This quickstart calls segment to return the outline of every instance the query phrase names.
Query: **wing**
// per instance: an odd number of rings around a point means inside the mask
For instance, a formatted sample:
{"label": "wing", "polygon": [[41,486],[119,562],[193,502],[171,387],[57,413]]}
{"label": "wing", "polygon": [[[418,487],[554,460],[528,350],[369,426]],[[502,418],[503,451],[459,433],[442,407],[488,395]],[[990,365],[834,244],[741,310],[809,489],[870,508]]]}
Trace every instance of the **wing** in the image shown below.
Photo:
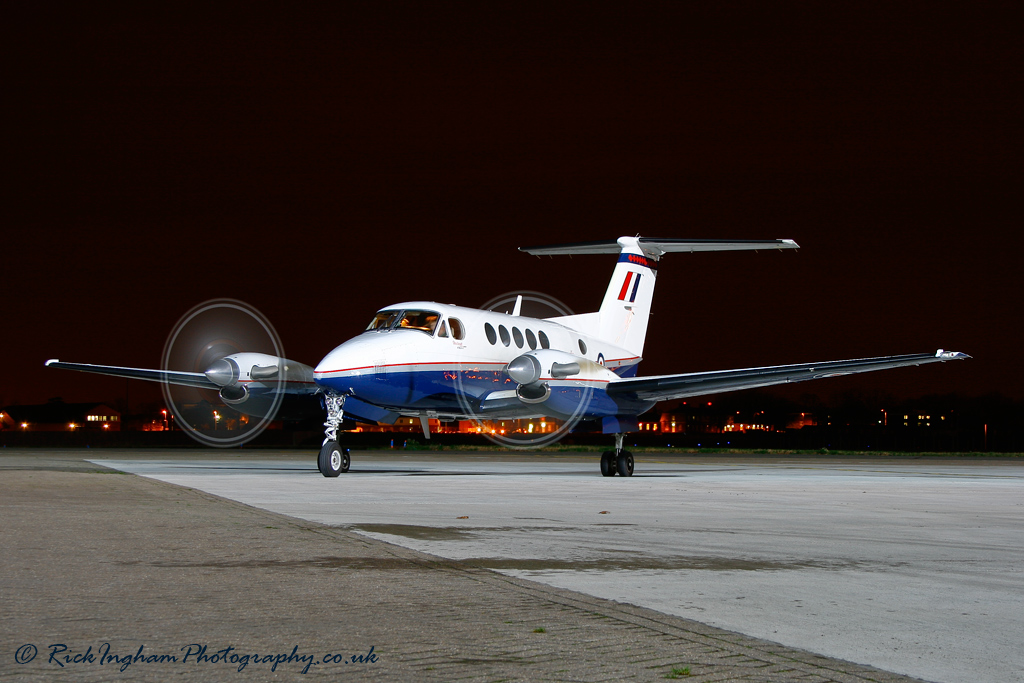
{"label": "wing", "polygon": [[219,390],[221,386],[209,380],[204,373],[181,372],[96,365],[60,362],[57,358],[46,361],[46,367],[80,371],[122,377],[146,380],[213,390]]}
{"label": "wing", "polygon": [[881,357],[730,370],[620,379],[609,383],[606,391],[611,395],[627,395],[643,400],[669,400],[753,388],[908,366],[970,358],[967,354],[939,349],[938,352]]}

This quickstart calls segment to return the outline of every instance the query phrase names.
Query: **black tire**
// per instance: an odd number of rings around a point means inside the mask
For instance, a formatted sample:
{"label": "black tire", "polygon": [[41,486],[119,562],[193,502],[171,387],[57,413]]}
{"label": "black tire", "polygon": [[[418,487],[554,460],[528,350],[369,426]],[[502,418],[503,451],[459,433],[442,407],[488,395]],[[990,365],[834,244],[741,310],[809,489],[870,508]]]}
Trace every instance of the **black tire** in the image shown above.
{"label": "black tire", "polygon": [[607,451],[602,454],[601,461],[601,472],[603,476],[608,477],[614,476],[616,473],[616,464],[614,451]]}
{"label": "black tire", "polygon": [[321,449],[318,458],[318,467],[323,476],[328,477],[337,477],[342,473],[348,471],[350,464],[350,456],[349,449],[342,449],[337,443],[332,441],[325,444]]}
{"label": "black tire", "polygon": [[627,451],[623,451],[618,455],[617,462],[617,470],[619,475],[626,477],[632,476],[634,469],[634,459],[631,453]]}

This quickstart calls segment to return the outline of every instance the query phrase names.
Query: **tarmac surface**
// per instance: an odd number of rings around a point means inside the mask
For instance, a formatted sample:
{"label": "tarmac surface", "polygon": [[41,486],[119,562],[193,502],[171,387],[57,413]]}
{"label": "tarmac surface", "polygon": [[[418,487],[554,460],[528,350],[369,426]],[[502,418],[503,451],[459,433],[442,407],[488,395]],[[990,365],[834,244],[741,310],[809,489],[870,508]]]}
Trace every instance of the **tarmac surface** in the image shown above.
{"label": "tarmac surface", "polygon": [[[110,679],[100,665],[46,662],[50,644],[64,643],[77,655],[111,642],[111,653],[178,654],[191,643],[208,644],[208,655],[224,648],[295,655],[270,673],[270,663],[250,662],[242,673],[259,679],[297,676],[316,653],[307,675],[386,680],[660,680],[673,675],[690,680],[814,681],[909,680],[881,668],[937,681],[1019,681],[1021,674],[1024,467],[1015,461],[778,459],[639,456],[634,478],[600,478],[595,456],[522,456],[430,453],[405,456],[353,453],[353,471],[334,480],[321,478],[309,454],[189,450],[150,452],[24,451],[0,455],[4,550],[0,591],[6,655],[0,654],[0,677]],[[132,680],[208,679],[222,662],[193,662],[132,662]],[[39,647],[35,660],[18,665],[13,656],[26,643]],[[373,647],[377,662],[350,661]],[[107,467],[142,474],[147,478],[117,476]],[[345,653],[344,660],[322,661],[327,653]]]}

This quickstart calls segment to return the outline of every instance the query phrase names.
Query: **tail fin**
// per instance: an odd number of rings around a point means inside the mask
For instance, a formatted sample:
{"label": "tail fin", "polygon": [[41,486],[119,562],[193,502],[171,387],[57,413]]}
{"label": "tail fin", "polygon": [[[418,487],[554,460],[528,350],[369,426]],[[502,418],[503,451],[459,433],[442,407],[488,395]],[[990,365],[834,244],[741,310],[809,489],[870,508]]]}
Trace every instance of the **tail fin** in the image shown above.
{"label": "tail fin", "polygon": [[657,269],[657,256],[645,254],[636,237],[621,237],[617,241],[621,251],[599,311],[599,327],[598,336],[637,355],[642,356],[654,292]]}
{"label": "tail fin", "polygon": [[[799,248],[794,240],[700,240],[666,239],[623,236],[614,241],[603,241],[520,248],[524,252],[536,255],[618,253],[619,257],[597,316],[596,335],[642,357],[653,297],[658,262],[664,253],[676,252],[776,249]],[[593,314],[572,317],[591,322]]]}

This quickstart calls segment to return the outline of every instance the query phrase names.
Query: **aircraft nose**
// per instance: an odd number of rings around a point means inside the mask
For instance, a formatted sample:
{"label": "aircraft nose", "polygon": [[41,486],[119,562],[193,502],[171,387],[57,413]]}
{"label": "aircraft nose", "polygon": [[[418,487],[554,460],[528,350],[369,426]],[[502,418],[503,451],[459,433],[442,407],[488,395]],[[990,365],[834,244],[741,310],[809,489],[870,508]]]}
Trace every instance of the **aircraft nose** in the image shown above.
{"label": "aircraft nose", "polygon": [[375,371],[374,363],[367,361],[367,350],[362,347],[366,344],[348,342],[336,348],[326,355],[314,369],[314,380],[322,386],[346,393],[368,377],[372,377]]}
{"label": "aircraft nose", "polygon": [[380,374],[386,366],[386,358],[400,346],[392,337],[367,334],[349,341],[337,347],[325,356],[315,368],[314,379],[319,386],[338,392],[370,399],[379,398],[381,391],[387,391],[387,382],[377,381],[384,378]]}

